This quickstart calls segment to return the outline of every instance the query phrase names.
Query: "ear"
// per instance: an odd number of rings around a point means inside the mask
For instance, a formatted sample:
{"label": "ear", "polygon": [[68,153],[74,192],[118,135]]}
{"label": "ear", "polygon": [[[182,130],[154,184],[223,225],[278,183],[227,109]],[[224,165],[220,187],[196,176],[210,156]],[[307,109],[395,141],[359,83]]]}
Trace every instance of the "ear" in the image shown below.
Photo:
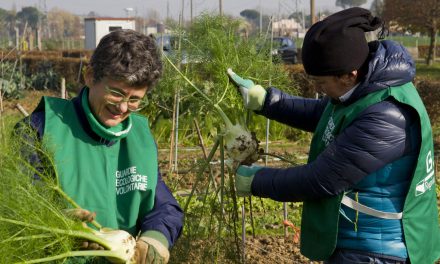
{"label": "ear", "polygon": [[357,79],[359,73],[358,70],[353,70],[352,72],[348,73],[349,78],[352,78]]}
{"label": "ear", "polygon": [[87,67],[87,69],[86,69],[84,78],[86,86],[88,86],[90,88],[94,83],[93,69],[91,67]]}
{"label": "ear", "polygon": [[346,84],[348,86],[353,86],[357,83],[358,71],[356,70],[354,70],[350,72],[341,76],[341,78],[344,84]]}

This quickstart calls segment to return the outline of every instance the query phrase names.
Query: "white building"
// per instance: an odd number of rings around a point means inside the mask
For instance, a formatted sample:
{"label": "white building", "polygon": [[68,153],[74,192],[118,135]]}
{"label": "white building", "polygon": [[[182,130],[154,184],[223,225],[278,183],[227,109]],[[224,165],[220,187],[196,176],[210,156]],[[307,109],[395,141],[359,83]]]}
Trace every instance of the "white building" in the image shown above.
{"label": "white building", "polygon": [[273,29],[272,29],[275,34],[275,35],[282,36],[298,37],[297,35],[303,32],[303,28],[301,24],[295,21],[295,19],[284,19],[277,21],[273,22]]}
{"label": "white building", "polygon": [[85,49],[95,49],[99,42],[102,37],[107,34],[113,31],[120,29],[130,29],[135,30],[135,22],[134,18],[118,18],[100,17],[85,18]]}

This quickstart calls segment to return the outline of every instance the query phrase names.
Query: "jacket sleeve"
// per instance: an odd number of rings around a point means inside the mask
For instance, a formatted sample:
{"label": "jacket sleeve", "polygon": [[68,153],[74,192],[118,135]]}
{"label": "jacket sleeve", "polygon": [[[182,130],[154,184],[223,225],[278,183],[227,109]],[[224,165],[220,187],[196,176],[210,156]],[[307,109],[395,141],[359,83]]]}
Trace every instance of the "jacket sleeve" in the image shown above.
{"label": "jacket sleeve", "polygon": [[267,93],[262,110],[257,112],[256,113],[264,116],[272,120],[274,120],[287,125],[307,131],[312,132],[314,131],[328,101],[327,97],[320,99],[314,99],[295,96],[290,95],[279,90],[276,88],[272,87],[267,89]]}
{"label": "jacket sleeve", "polygon": [[417,114],[411,107],[401,105],[393,101],[383,101],[368,108],[349,126],[341,132],[315,160],[309,164],[285,169],[264,168],[257,172],[251,186],[253,195],[270,198],[280,201],[300,201],[325,198],[339,194],[348,189],[368,175],[373,172],[405,155],[413,155],[415,161],[418,154],[420,143],[420,126]]}
{"label": "jacket sleeve", "polygon": [[159,171],[158,174],[158,180],[156,188],[156,192],[154,206],[151,212],[144,217],[141,227],[141,232],[152,230],[158,231],[165,235],[168,241],[170,247],[172,247],[182,232],[183,222],[183,212],[180,206],[163,180]]}
{"label": "jacket sleeve", "polygon": [[[32,164],[32,166],[41,172],[45,169],[42,164],[43,163],[40,156],[35,148],[39,143],[43,136],[44,130],[45,119],[45,115],[43,111],[39,112],[33,112],[30,116],[26,117],[17,123],[14,128],[14,134],[18,137],[17,140],[21,140],[27,144],[20,144],[21,148],[20,151],[24,158]],[[34,175],[34,179],[38,179],[38,175]]]}

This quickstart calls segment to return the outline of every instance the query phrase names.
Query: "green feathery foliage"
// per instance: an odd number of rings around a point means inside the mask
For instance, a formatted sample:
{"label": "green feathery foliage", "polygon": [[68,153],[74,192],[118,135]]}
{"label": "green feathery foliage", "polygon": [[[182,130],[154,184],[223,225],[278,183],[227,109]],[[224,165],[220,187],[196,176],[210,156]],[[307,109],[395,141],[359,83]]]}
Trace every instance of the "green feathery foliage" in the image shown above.
{"label": "green feathery foliage", "polygon": [[[71,206],[68,197],[58,188],[57,179],[52,169],[50,156],[45,154],[38,142],[33,136],[36,132],[26,128],[21,129],[18,136],[10,128],[14,126],[11,121],[3,119],[0,131],[0,163],[1,167],[0,182],[0,263],[19,263],[62,262],[70,257],[79,256],[87,256],[93,258],[97,256],[120,257],[110,250],[92,251],[85,251],[80,249],[81,241],[88,240],[101,244],[105,249],[114,249],[109,241],[99,237],[97,232],[80,222],[67,217],[63,210]],[[30,155],[35,152],[39,153],[44,166],[35,169],[29,161]]]}
{"label": "green feathery foliage", "polygon": [[[244,20],[206,14],[196,18],[191,26],[185,31],[178,29],[175,34],[180,40],[180,50],[171,51],[167,56],[195,86],[199,87],[212,101],[220,106],[233,123],[239,121],[245,114],[241,97],[235,86],[230,82],[226,73],[227,69],[231,68],[242,77],[252,79],[255,83],[265,87],[274,86],[291,94],[297,94],[297,86],[292,80],[282,64],[275,64],[271,62],[270,46],[264,37],[246,37],[246,24]],[[168,140],[170,135],[165,131],[157,131],[171,120],[175,93],[179,91],[180,100],[179,119],[179,126],[184,128],[187,123],[191,127],[194,119],[198,119],[203,134],[208,142],[212,142],[216,137],[218,132],[217,128],[222,122],[212,106],[186,82],[176,72],[168,62],[164,61],[164,74],[156,89],[149,95],[153,103],[144,112],[151,119],[153,131],[160,142],[162,137]],[[259,125],[251,125],[250,129],[256,132],[258,138],[264,138],[264,119],[257,116]],[[281,129],[281,125],[274,125],[271,129]],[[197,141],[197,136],[186,135]],[[279,133],[272,131],[274,135]],[[172,124],[168,124],[169,129]]]}

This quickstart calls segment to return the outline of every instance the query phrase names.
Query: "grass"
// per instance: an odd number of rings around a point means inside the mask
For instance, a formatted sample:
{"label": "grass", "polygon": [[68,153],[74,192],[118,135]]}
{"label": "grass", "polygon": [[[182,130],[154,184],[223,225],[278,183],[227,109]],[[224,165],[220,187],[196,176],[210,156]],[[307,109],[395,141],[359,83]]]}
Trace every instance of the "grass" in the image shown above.
{"label": "grass", "polygon": [[428,36],[422,36],[418,37],[412,36],[389,36],[385,39],[393,40],[401,44],[406,47],[416,47],[422,45],[429,45],[430,39]]}
{"label": "grass", "polygon": [[438,62],[437,62],[430,66],[429,66],[424,63],[417,63],[416,66],[416,75],[417,77],[426,79],[440,81],[440,63]]}

